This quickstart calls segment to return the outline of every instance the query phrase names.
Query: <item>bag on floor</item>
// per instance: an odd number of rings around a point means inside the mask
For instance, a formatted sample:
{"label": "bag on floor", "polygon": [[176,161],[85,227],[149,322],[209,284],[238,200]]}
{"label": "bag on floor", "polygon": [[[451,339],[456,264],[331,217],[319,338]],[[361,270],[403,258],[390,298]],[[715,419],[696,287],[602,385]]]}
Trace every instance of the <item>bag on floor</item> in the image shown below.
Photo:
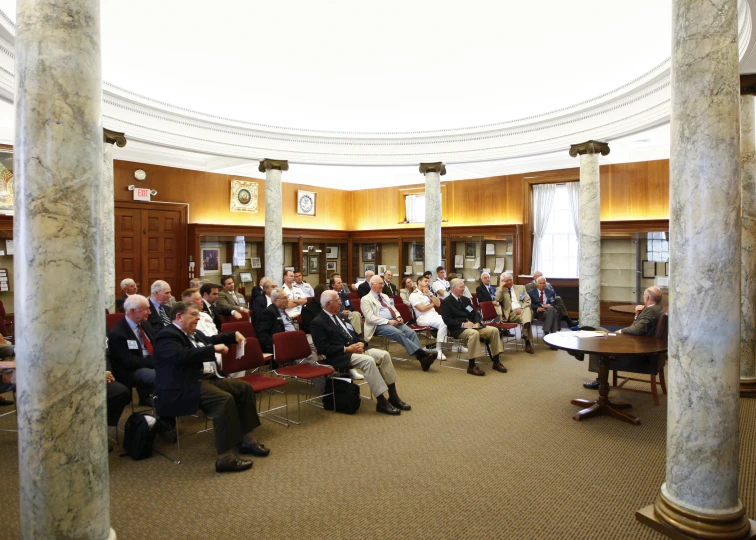
{"label": "bag on floor", "polygon": [[[360,391],[359,386],[351,383],[351,381],[346,381],[338,379],[332,379],[334,393],[331,395],[327,395],[322,398],[324,408],[328,410],[334,410],[334,400],[335,402],[335,411],[348,414],[355,414],[359,409],[361,404]],[[327,383],[326,388],[330,387]]]}
{"label": "bag on floor", "polygon": [[155,437],[157,431],[156,427],[157,423],[154,417],[141,413],[133,413],[128,418],[124,427],[124,436],[123,445],[124,453],[120,457],[129,456],[136,460],[148,458],[152,456],[152,448]]}

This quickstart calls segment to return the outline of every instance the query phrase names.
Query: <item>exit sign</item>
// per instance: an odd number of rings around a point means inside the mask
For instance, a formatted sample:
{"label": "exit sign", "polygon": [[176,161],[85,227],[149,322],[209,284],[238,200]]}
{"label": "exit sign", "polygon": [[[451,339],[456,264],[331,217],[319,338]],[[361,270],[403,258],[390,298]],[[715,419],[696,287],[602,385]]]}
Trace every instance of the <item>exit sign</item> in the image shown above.
{"label": "exit sign", "polygon": [[138,201],[151,201],[151,190],[144,188],[135,188],[133,191],[133,200]]}

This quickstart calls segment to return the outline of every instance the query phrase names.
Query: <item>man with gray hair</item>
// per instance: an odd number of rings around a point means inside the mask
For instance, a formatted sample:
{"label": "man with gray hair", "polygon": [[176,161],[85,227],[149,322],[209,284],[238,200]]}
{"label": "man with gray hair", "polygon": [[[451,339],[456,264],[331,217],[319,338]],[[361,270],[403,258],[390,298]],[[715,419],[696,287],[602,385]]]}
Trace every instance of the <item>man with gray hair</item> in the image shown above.
{"label": "man with gray hair", "polygon": [[367,270],[364,275],[365,277],[365,281],[361,283],[357,286],[356,291],[359,297],[362,298],[370,292],[371,288],[370,283],[375,274],[372,270]]}
{"label": "man with gray hair", "polygon": [[[564,320],[568,328],[571,328],[577,325],[577,322],[572,320],[569,316],[568,310],[564,304],[563,299],[556,292],[551,283],[546,280],[546,288],[554,293],[555,296],[555,300],[553,305],[559,315],[559,320]],[[543,277],[543,273],[537,270],[533,274],[533,281],[524,286],[528,292],[537,288],[537,282],[538,278]]]}
{"label": "man with gray hair", "polygon": [[373,276],[370,282],[371,292],[361,298],[361,308],[365,321],[363,329],[365,339],[368,343],[374,335],[383,336],[402,345],[410,355],[413,355],[420,361],[423,371],[427,371],[438,356],[437,352],[428,353],[423,348],[415,332],[406,325],[398,312],[391,304],[389,298],[382,292],[384,284],[383,279],[379,276]]}
{"label": "man with gray hair", "polygon": [[203,283],[203,282],[204,281],[199,278],[192,278],[189,283],[189,287],[190,289],[194,288],[199,289]]}
{"label": "man with gray hair", "polygon": [[125,312],[124,305],[125,300],[131,295],[136,294],[138,289],[136,282],[132,278],[127,278],[121,281],[120,286],[124,293],[124,294],[116,300],[116,307],[117,311],[122,313]]}
{"label": "man with gray hair", "polygon": [[531,309],[531,299],[523,285],[513,285],[513,276],[509,273],[503,273],[501,276],[501,285],[496,295],[496,301],[499,302],[501,310],[501,321],[504,323],[522,323],[522,337],[525,342],[525,352],[531,354],[535,354],[530,341],[531,333],[532,312]]}
{"label": "man with gray hair", "polygon": [[151,294],[149,300],[150,306],[150,314],[147,322],[150,324],[156,335],[162,328],[171,324],[169,313],[169,301],[171,297],[171,287],[166,281],[160,280],[156,280],[151,286]]}
{"label": "man with gray hair", "polygon": [[258,328],[260,313],[273,303],[270,295],[273,290],[277,288],[277,286],[271,279],[267,279],[263,285],[263,294],[256,297],[252,304],[252,323],[256,330]]}
{"label": "man with gray hair", "polygon": [[[323,310],[311,323],[311,333],[317,352],[325,357],[325,362],[338,371],[344,371],[349,368],[361,370],[377,400],[376,411],[387,415],[398,415],[403,411],[411,411],[411,406],[401,400],[396,389],[396,376],[389,352],[377,349],[370,348],[367,341],[360,339],[347,319],[339,313],[341,301],[337,292],[327,290],[322,293],[320,302]],[[384,395],[387,391],[389,395],[388,400]]]}

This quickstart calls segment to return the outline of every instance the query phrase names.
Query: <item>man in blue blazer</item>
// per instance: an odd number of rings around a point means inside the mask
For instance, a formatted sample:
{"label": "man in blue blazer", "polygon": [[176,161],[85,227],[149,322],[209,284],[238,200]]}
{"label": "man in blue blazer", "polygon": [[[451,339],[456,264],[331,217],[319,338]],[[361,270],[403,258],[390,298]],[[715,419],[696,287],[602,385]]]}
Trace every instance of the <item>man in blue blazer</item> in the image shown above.
{"label": "man in blue blazer", "polygon": [[262,457],[269,455],[269,450],[253,438],[252,431],[261,424],[256,409],[255,394],[248,383],[236,379],[226,378],[216,363],[215,352],[226,353],[230,344],[244,342],[245,338],[239,333],[225,333],[209,337],[196,329],[199,318],[199,311],[193,303],[177,302],[170,313],[172,324],[162,329],[155,338],[153,361],[156,375],[155,382],[155,401],[158,415],[183,416],[193,414],[200,409],[213,419],[215,442],[217,454],[216,472],[229,472],[246,470],[252,466],[252,462],[238,457],[234,451],[237,446],[239,454],[250,454]]}
{"label": "man in blue blazer", "polygon": [[[559,313],[555,307],[556,295],[553,289],[547,288],[546,279],[542,276],[536,279],[537,288],[528,291],[531,301],[531,308],[535,319],[544,320],[544,333],[547,334],[560,331],[561,322]],[[556,350],[555,346],[550,348]]]}

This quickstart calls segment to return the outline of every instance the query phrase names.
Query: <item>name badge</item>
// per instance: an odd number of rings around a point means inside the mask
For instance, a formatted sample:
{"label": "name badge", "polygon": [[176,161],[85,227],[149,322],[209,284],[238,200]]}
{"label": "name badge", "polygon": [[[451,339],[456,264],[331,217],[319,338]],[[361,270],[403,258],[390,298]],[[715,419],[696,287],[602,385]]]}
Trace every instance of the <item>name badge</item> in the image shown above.
{"label": "name badge", "polygon": [[345,322],[346,327],[350,330],[354,331],[354,327],[350,324],[352,323],[347,322],[346,324]]}
{"label": "name badge", "polygon": [[344,304],[344,305],[349,306],[351,305],[350,301],[348,299]]}
{"label": "name badge", "polygon": [[466,310],[469,312],[472,312],[473,310],[472,306],[468,306],[470,305],[466,306]]}
{"label": "name badge", "polygon": [[525,294],[522,294],[519,298],[519,300],[523,300],[525,296]]}
{"label": "name badge", "polygon": [[128,349],[133,350],[138,350],[139,348],[138,342],[135,340],[127,340],[127,343]]}

